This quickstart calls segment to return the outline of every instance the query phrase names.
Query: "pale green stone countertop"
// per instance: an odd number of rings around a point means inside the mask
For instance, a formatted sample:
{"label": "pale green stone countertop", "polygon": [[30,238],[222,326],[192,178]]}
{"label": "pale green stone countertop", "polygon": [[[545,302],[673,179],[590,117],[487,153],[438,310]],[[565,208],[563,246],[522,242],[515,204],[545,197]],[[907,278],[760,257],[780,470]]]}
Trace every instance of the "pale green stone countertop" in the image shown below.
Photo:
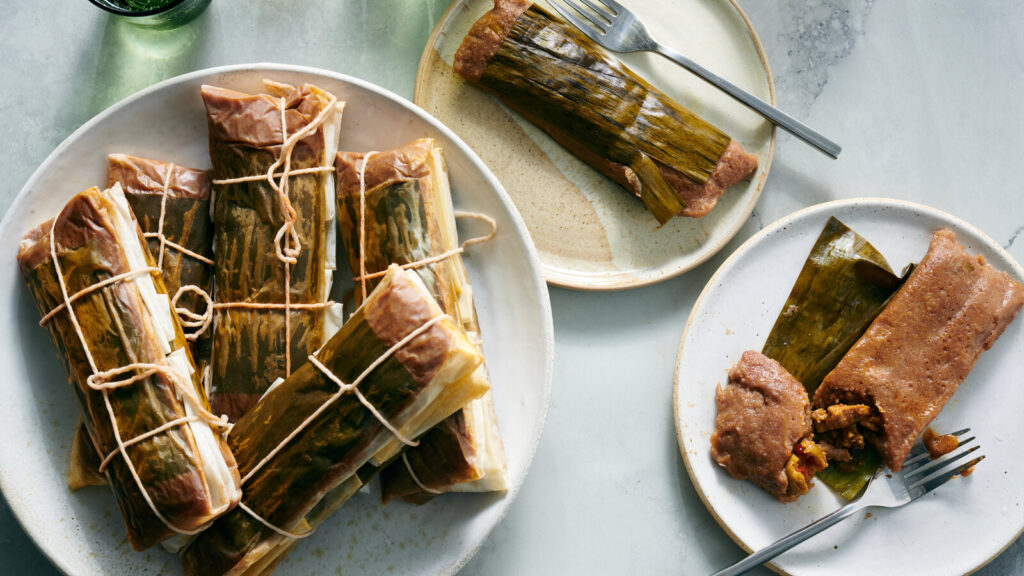
{"label": "pale green stone countertop", "polygon": [[[463,574],[707,574],[740,558],[742,553],[718,527],[698,499],[684,468],[674,434],[671,395],[674,361],[683,326],[699,291],[727,254],[765,225],[795,210],[827,200],[858,196],[889,196],[929,204],[976,225],[1024,262],[1024,210],[1018,176],[1024,135],[1024,41],[1024,4],[1017,2],[875,2],[871,0],[747,0],[742,3],[762,39],[776,79],[779,105],[844,145],[842,160],[832,162],[787,135],[780,135],[772,170],[759,205],[740,233],[718,256],[690,273],[652,287],[604,295],[551,288],[556,334],[556,359],[551,404],[543,440],[517,502]],[[26,1],[4,0],[0,31],[0,113],[7,133],[0,141],[0,209],[5,211],[37,165],[73,130],[111,104],[147,85],[192,70],[219,65],[264,61],[317,66],[361,77],[410,99],[420,52],[449,0],[216,0],[200,20],[172,41],[146,47],[136,33],[83,0]],[[0,574],[58,574],[27,537],[5,504],[0,503]],[[977,574],[988,576],[1024,574],[1024,548],[1019,541]],[[879,139],[878,125],[895,127]]]}

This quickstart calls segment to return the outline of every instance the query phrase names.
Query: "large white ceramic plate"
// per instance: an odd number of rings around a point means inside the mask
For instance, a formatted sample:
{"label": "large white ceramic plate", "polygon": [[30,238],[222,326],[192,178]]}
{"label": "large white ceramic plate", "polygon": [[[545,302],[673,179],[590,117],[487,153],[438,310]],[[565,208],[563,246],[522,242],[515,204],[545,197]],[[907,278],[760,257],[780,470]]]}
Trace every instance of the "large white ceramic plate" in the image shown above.
{"label": "large white ceramic plate", "polygon": [[[726,372],[746,349],[760,350],[795,281],[809,251],[830,216],[837,217],[877,247],[896,271],[924,256],[933,230],[950,227],[971,253],[983,255],[990,264],[1024,283],[1024,269],[993,240],[960,219],[925,206],[887,199],[853,199],[817,205],[781,219],[746,242],[716,272],[695,304],[683,336],[676,368],[674,402],[678,438],[687,469],[700,497],[725,531],[746,550],[759,549],[841,506],[839,498],[820,482],[795,504],[782,505],[751,484],[732,479],[709,455],[715,416],[715,385],[726,381]],[[848,520],[779,557],[772,566],[779,572],[796,575],[888,574],[941,576],[966,574],[981,567],[1016,539],[1024,527],[1024,464],[1018,441],[1024,430],[1019,408],[1024,402],[1024,388],[1020,384],[1021,357],[1024,353],[1024,319],[1018,318],[982,358],[932,425],[941,432],[971,426],[988,457],[969,478],[954,482],[903,509],[874,511],[871,516]]]}
{"label": "large white ceramic plate", "polygon": [[262,77],[293,84],[314,82],[347,102],[340,141],[342,150],[387,149],[427,135],[438,140],[446,152],[456,207],[490,214],[498,221],[498,237],[467,252],[466,262],[473,283],[498,412],[510,464],[512,489],[506,494],[448,495],[419,508],[395,502],[382,509],[377,492],[361,492],[292,553],[277,571],[283,574],[451,574],[458,570],[480,546],[510,506],[526,474],[541,433],[548,403],[553,356],[553,328],[548,296],[534,249],[521,219],[498,182],[479,159],[458,137],[423,111],[391,93],[360,80],[327,71],[294,66],[260,64],[202,70],[172,79],[139,93],[105,111],[75,132],[46,159],[17,197],[0,226],[0,244],[6,252],[7,271],[0,283],[0,360],[6,374],[0,401],[3,440],[0,444],[0,488],[18,519],[43,552],[64,572],[76,576],[182,573],[178,559],[157,549],[135,554],[125,540],[122,520],[108,489],[88,489],[71,495],[65,486],[67,456],[78,409],[45,331],[38,326],[38,313],[16,270],[15,253],[23,232],[54,215],[76,192],[106,181],[106,154],[123,151],[199,167],[209,166],[205,115],[198,88],[205,83],[248,91],[260,91]]}
{"label": "large white ceramic plate", "polygon": [[[415,102],[453,129],[480,155],[509,191],[536,242],[547,280],[556,285],[589,290],[612,290],[646,285],[672,277],[693,268],[714,254],[735,235],[757,202],[771,163],[775,132],[770,124],[721,92],[659,56],[650,54],[617,55],[647,80],[724,131],[760,158],[758,170],[748,179],[727,190],[712,213],[700,219],[675,218],[662,228],[637,199],[562,148],[545,134],[483,92],[460,79],[452,70],[453,55],[473,22],[493,6],[493,0],[454,0],[426,44],[417,75]],[[647,23],[655,37],[758,96],[774,103],[774,87],[768,64],[757,35],[745,14],[734,0],[620,0]]]}

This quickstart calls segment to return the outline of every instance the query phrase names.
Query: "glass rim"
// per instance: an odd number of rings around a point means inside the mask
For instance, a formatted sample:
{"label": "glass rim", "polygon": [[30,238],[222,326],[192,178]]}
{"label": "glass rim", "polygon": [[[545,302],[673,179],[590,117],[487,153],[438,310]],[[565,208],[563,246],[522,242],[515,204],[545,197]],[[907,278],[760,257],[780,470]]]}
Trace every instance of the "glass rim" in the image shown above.
{"label": "glass rim", "polygon": [[142,11],[135,11],[119,8],[112,6],[105,0],[88,0],[94,5],[106,11],[120,16],[131,17],[141,17],[159,14],[167,11],[183,3],[186,0],[175,0],[170,3],[160,7]]}

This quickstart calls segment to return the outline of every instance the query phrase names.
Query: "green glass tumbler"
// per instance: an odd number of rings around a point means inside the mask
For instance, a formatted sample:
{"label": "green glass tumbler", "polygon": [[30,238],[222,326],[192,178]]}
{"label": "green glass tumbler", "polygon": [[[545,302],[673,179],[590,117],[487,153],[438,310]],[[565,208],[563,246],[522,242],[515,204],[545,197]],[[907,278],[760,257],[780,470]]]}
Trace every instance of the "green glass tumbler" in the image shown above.
{"label": "green glass tumbler", "polygon": [[160,29],[168,29],[177,27],[187,23],[199,16],[209,5],[212,0],[89,0],[95,5],[111,13],[121,17],[126,21],[132,24],[149,28]]}

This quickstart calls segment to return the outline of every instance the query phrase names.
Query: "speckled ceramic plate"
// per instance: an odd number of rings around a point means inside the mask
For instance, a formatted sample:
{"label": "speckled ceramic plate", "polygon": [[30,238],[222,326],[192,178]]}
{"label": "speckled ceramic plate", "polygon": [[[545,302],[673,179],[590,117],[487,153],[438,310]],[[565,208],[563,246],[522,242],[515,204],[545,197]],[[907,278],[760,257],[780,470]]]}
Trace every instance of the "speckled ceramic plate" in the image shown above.
{"label": "speckled ceramic plate", "polygon": [[[795,504],[781,504],[750,483],[733,479],[710,458],[710,436],[715,426],[715,383],[725,383],[728,368],[748,349],[760,350],[779,313],[814,242],[830,216],[834,215],[877,247],[896,271],[924,256],[934,229],[949,227],[972,254],[982,254],[989,263],[1024,283],[1024,269],[992,239],[958,218],[924,206],[888,199],[855,199],[822,204],[785,217],[748,240],[716,272],[695,304],[683,336],[676,366],[674,403],[678,440],[691,480],[704,503],[725,531],[746,550],[759,549],[841,506],[841,499],[819,482]],[[1017,318],[979,362],[932,425],[941,432],[971,426],[987,458],[969,478],[955,481],[899,510],[873,510],[871,516],[849,519],[777,558],[772,568],[781,573],[803,576],[866,574],[962,575],[980,568],[1016,539],[1024,527],[1024,462],[1017,441],[1024,433],[1019,407],[1024,403],[1024,387],[1020,386],[1020,359],[1024,354],[1024,318]]]}
{"label": "speckled ceramic plate", "polygon": [[[501,105],[496,99],[461,80],[452,70],[453,55],[473,22],[493,6],[492,0],[455,0],[441,19],[427,43],[419,66],[414,101],[450,127],[479,154],[507,189],[522,214],[538,250],[548,282],[565,287],[590,290],[614,290],[651,284],[690,270],[714,254],[734,236],[755,206],[772,160],[774,129],[768,122],[693,75],[655,54],[619,55],[634,71],[726,132],[760,159],[758,170],[751,177],[726,191],[713,212],[701,219],[675,218],[661,228],[639,200],[564,150],[541,131]],[[765,55],[754,29],[739,6],[733,0],[621,0],[647,23],[655,37],[762,98],[774,102],[774,87]]]}
{"label": "speckled ceramic plate", "polygon": [[313,535],[299,544],[276,572],[282,574],[452,574],[479,548],[510,506],[526,474],[541,433],[549,396],[553,354],[553,331],[549,300],[536,254],[521,219],[504,191],[477,156],[447,128],[405,100],[358,79],[311,68],[267,64],[226,67],[195,72],[158,84],[108,109],[75,132],[47,158],[17,197],[0,226],[0,246],[4,246],[6,267],[0,287],[0,359],[5,373],[0,405],[3,439],[0,443],[0,487],[16,517],[44,553],[65,573],[77,576],[181,574],[180,561],[159,549],[133,553],[124,536],[126,528],[107,488],[91,488],[72,494],[66,489],[67,456],[78,409],[33,303],[16,270],[15,253],[21,236],[32,227],[53,216],[74,193],[106,180],[106,154],[117,151],[170,160],[198,167],[209,166],[205,115],[198,88],[204,83],[257,92],[264,77],[290,83],[314,82],[346,101],[341,148],[347,150],[387,149],[427,135],[438,140],[446,152],[456,207],[486,213],[498,220],[497,238],[467,253],[466,263],[473,283],[498,414],[508,455],[512,489],[506,494],[448,495],[419,508],[396,501],[382,509],[376,491],[360,492]]}

